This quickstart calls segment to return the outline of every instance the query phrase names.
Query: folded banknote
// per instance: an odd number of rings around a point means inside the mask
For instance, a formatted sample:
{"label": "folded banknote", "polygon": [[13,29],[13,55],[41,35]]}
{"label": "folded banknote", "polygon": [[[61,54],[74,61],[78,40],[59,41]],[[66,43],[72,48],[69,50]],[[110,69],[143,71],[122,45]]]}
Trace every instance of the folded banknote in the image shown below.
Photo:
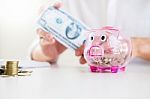
{"label": "folded banknote", "polygon": [[81,46],[84,42],[86,38],[85,34],[88,29],[89,29],[85,24],[80,21],[76,19],[72,16],[66,12],[61,9],[57,9],[53,7],[50,7],[46,9],[41,15],[38,21],[38,25],[39,24],[41,28],[50,33],[54,36],[54,38],[65,46],[74,50]]}

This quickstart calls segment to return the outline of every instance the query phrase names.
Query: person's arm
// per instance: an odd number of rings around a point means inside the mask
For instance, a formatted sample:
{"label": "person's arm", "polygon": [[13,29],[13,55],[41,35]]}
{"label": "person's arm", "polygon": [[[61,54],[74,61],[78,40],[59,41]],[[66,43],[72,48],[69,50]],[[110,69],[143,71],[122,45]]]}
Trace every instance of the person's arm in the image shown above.
{"label": "person's arm", "polygon": [[133,55],[134,57],[138,57],[142,58],[146,60],[149,60],[150,62],[150,38],[146,38],[142,37],[144,38],[140,37],[133,37],[135,38],[131,38],[132,43],[133,47]]}

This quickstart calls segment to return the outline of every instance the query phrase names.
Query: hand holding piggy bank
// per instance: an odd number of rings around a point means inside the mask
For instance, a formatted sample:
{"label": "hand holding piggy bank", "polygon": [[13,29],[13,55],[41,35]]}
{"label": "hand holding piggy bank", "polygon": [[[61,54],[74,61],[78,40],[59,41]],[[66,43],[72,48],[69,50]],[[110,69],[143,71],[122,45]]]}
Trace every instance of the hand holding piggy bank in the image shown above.
{"label": "hand holding piggy bank", "polygon": [[89,65],[92,72],[104,72],[108,71],[113,73],[117,73],[119,71],[123,71],[125,70],[125,66],[129,60],[131,56],[131,49],[132,49],[130,40],[122,36],[120,31],[118,29],[111,27],[102,27],[104,28],[91,30],[87,33],[87,38],[85,43],[84,56],[88,64]]}

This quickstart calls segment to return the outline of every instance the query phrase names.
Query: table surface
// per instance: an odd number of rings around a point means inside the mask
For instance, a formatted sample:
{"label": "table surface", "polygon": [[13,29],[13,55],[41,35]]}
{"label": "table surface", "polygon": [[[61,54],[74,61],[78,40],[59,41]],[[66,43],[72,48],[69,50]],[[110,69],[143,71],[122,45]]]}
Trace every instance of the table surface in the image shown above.
{"label": "table surface", "polygon": [[[73,65],[69,66],[65,65],[56,65],[48,66],[48,64],[46,64],[42,63],[44,68],[32,68],[33,72],[31,76],[8,77],[0,77],[0,99],[150,99],[150,63],[148,62],[138,62],[134,63],[130,63],[127,67],[127,69],[125,72],[113,73],[91,73],[89,70],[88,66],[79,66]],[[33,63],[27,61],[23,63],[26,64],[31,64]],[[37,65],[39,64],[38,62]]]}

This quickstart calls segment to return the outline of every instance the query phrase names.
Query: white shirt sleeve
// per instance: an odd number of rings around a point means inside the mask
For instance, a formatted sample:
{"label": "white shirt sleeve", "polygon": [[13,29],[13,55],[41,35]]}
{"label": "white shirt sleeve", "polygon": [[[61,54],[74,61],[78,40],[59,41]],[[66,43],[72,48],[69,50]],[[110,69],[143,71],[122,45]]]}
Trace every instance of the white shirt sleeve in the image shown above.
{"label": "white shirt sleeve", "polygon": [[33,50],[39,45],[39,40],[40,42],[38,35],[36,38],[32,43],[29,48],[28,53],[27,59],[32,60],[32,55],[31,55]]}

